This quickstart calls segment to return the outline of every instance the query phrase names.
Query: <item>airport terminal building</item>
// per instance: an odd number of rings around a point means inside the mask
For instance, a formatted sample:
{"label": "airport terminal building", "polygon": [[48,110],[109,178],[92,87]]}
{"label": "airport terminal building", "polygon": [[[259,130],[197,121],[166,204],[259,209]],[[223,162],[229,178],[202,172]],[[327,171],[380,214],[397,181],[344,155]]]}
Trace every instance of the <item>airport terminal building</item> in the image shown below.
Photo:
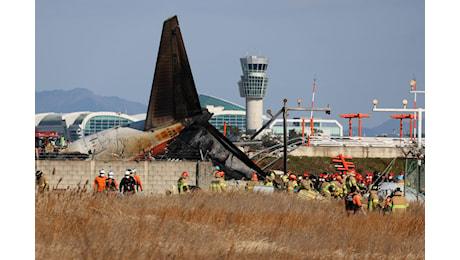
{"label": "airport terminal building", "polygon": [[[53,131],[71,141],[77,140],[81,137],[86,136],[108,129],[118,126],[146,119],[146,114],[129,115],[122,113],[106,111],[104,112],[99,112],[81,111],[83,112],[65,113],[56,113],[52,112],[35,114],[35,130],[40,132],[49,131]],[[243,134],[246,128],[246,111],[244,107],[235,103],[219,98],[200,94],[199,100],[202,107],[206,107],[213,115],[209,122],[221,132],[223,132],[225,121],[228,126],[238,127]],[[263,120],[268,120],[265,116]]]}
{"label": "airport terminal building", "polygon": [[[146,114],[128,115],[123,113],[106,111],[107,112],[99,112],[81,111],[83,112],[65,113],[41,113],[35,115],[35,130],[40,132],[53,131],[71,141],[108,129],[118,126],[146,119]],[[246,109],[242,106],[232,102],[216,97],[200,94],[199,99],[201,106],[207,108],[213,115],[209,122],[222,133],[224,128],[225,122],[228,127],[238,127],[241,133],[246,133]],[[342,126],[338,123],[331,126],[324,125],[326,120],[319,120],[315,122],[315,127],[320,129],[324,128],[326,135],[337,136],[342,136]],[[274,121],[269,127],[274,134],[282,134],[282,123],[279,119]],[[298,120],[288,120],[288,130],[292,128],[300,132],[301,126]],[[262,114],[262,121],[266,122],[270,119]],[[310,132],[308,123],[305,132]]]}

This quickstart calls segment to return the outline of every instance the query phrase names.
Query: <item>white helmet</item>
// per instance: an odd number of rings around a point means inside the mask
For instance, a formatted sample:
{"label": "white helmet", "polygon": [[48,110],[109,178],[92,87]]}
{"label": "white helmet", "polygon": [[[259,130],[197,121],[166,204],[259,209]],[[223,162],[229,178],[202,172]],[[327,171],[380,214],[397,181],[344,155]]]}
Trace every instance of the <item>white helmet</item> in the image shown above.
{"label": "white helmet", "polygon": [[108,178],[112,178],[113,180],[113,176],[115,174],[111,171],[109,171],[108,174]]}
{"label": "white helmet", "polygon": [[130,171],[128,170],[125,171],[125,176],[129,176],[130,175]]}
{"label": "white helmet", "polygon": [[102,168],[99,172],[101,176],[104,176],[105,172],[104,168],[103,170]]}
{"label": "white helmet", "polygon": [[134,168],[130,171],[133,173],[137,173],[137,172],[136,168]]}

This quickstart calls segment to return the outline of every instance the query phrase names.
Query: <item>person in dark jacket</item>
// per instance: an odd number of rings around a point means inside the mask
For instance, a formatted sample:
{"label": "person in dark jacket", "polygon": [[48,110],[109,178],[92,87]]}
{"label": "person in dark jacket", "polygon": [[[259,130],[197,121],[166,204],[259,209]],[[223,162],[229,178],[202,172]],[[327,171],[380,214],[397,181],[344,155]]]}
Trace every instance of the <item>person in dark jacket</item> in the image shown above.
{"label": "person in dark jacket", "polygon": [[136,182],[134,178],[135,177],[130,176],[131,173],[130,170],[126,170],[125,172],[125,176],[120,182],[119,186],[119,190],[122,195],[133,195],[137,192],[135,188]]}

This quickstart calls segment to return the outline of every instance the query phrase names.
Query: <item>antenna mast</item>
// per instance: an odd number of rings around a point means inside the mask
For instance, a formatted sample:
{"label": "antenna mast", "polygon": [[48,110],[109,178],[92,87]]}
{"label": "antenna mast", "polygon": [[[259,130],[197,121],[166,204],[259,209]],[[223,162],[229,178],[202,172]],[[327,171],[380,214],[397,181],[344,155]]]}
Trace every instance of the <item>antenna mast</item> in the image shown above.
{"label": "antenna mast", "polygon": [[312,99],[312,104],[311,108],[312,108],[311,112],[310,123],[311,134],[309,135],[308,140],[307,146],[310,146],[310,139],[313,135],[314,134],[313,121],[313,115],[314,101],[316,85],[316,73],[314,76],[313,90]]}

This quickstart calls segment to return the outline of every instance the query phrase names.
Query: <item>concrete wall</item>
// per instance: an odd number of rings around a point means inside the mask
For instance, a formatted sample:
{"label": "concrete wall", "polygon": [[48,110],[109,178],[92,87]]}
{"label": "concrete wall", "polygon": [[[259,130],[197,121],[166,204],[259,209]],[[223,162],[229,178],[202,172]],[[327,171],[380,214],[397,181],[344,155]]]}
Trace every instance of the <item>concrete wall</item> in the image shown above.
{"label": "concrete wall", "polygon": [[291,156],[323,157],[337,156],[342,153],[345,156],[356,158],[387,158],[404,157],[404,155],[399,148],[391,147],[364,147],[355,146],[351,147],[339,146],[331,147],[305,146],[301,146],[289,154]]}
{"label": "concrete wall", "polygon": [[[146,194],[165,194],[166,191],[177,192],[177,181],[181,174],[185,171],[189,173],[188,183],[199,187],[204,190],[208,190],[211,181],[213,177],[214,168],[211,162],[195,162],[147,161],[143,162],[117,161],[107,162],[91,160],[86,161],[56,160],[35,160],[35,170],[42,170],[46,175],[50,182],[50,188],[71,189],[84,188],[85,184],[88,191],[92,191],[94,183],[95,177],[99,175],[99,170],[103,168],[107,173],[110,169],[114,172],[115,180],[119,183],[123,177],[126,169],[137,168],[137,173],[140,177]],[[292,156],[326,157],[335,156],[341,154],[355,158],[384,158],[405,157],[399,148],[371,147],[308,147],[304,146],[298,148],[289,155]],[[246,181],[241,180],[239,181],[227,181],[228,189],[244,189]],[[55,175],[51,174],[55,168]],[[62,178],[61,182],[58,181]]]}
{"label": "concrete wall", "polygon": [[[94,183],[95,177],[99,175],[99,170],[103,168],[107,173],[110,169],[114,172],[115,180],[119,183],[123,177],[126,169],[131,169],[136,168],[146,194],[164,194],[168,190],[173,192],[177,192],[177,181],[184,171],[188,172],[189,176],[188,181],[188,185],[196,185],[205,190],[207,190],[211,181],[214,168],[211,162],[172,162],[168,161],[140,162],[120,161],[106,162],[90,160],[88,161],[72,161],[68,160],[64,161],[56,160],[37,160],[35,163],[35,170],[42,170],[45,174],[50,182],[50,189],[56,188],[60,189],[64,189],[68,188],[72,189],[83,188],[88,181],[86,188],[92,192]],[[55,175],[51,174],[55,168]],[[62,178],[61,182],[58,181]]]}

